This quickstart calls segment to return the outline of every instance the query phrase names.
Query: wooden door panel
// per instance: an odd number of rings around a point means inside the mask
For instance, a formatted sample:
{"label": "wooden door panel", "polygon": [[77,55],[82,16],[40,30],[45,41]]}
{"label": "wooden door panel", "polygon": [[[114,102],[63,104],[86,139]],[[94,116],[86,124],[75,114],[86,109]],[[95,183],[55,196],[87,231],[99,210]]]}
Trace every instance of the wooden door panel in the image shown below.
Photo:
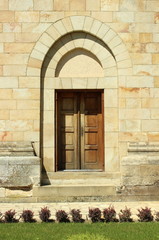
{"label": "wooden door panel", "polygon": [[85,165],[87,166],[88,165],[91,170],[93,168],[94,170],[94,165],[98,164],[97,163],[97,159],[98,159],[97,155],[97,151],[95,150],[86,150],[85,148]]}
{"label": "wooden door panel", "polygon": [[101,93],[96,92],[98,93],[93,92],[95,93],[83,93],[82,99],[81,110],[81,121],[82,129],[83,133],[81,137],[82,147],[81,151],[83,151],[81,160],[83,169],[103,169],[103,150],[100,145],[101,143],[103,146],[103,133],[101,135],[101,128],[103,132],[103,123],[100,120],[100,116],[102,116],[102,108]]}
{"label": "wooden door panel", "polygon": [[74,151],[72,150],[64,149],[66,150],[61,152],[61,156],[63,160],[61,163],[61,168],[58,170],[70,169],[74,169]]}
{"label": "wooden door panel", "polygon": [[61,105],[61,110],[65,111],[69,111],[74,112],[74,96],[70,97],[65,97],[67,96],[64,97],[63,95]]}
{"label": "wooden door panel", "polygon": [[69,166],[71,170],[73,165],[74,159],[74,152],[72,150],[68,150],[68,149],[64,152],[63,153],[64,155],[63,156],[64,160],[65,158],[66,164],[71,165]]}
{"label": "wooden door panel", "polygon": [[85,115],[85,127],[93,127],[97,126],[97,121],[96,114],[92,114],[90,115]]}
{"label": "wooden door panel", "polygon": [[87,132],[86,130],[85,135],[85,144],[88,145],[98,145],[98,139],[97,132]]}
{"label": "wooden door panel", "polygon": [[58,170],[71,169],[75,169],[76,167],[77,143],[77,99],[73,93],[59,93],[58,96],[58,124],[57,122],[58,130],[58,154],[57,152],[58,160]]}
{"label": "wooden door panel", "polygon": [[61,119],[61,126],[65,128],[66,128],[69,127],[67,128],[74,127],[74,115],[72,114],[66,113],[68,114],[63,114],[63,117]]}
{"label": "wooden door panel", "polygon": [[57,116],[58,114],[57,123],[57,129],[58,161],[59,165],[57,170],[72,169],[103,169],[103,130],[103,116],[102,109],[101,92],[62,92],[58,93]]}
{"label": "wooden door panel", "polygon": [[96,93],[92,94],[93,93],[86,93],[84,97],[85,111],[85,112],[89,111],[88,112],[92,111],[97,112],[98,110],[97,100],[96,97]]}
{"label": "wooden door panel", "polygon": [[74,142],[74,132],[69,132],[65,130],[65,132],[63,132],[62,138],[62,142],[64,145],[65,146],[69,145],[68,146],[70,145],[73,146]]}

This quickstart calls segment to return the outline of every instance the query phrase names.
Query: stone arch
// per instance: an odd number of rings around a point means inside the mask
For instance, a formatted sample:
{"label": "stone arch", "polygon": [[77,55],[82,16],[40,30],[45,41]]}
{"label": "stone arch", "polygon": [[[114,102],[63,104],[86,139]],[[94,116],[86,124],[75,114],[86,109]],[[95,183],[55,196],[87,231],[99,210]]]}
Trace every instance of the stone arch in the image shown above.
{"label": "stone arch", "polygon": [[85,16],[72,16],[60,20],[54,23],[44,32],[35,45],[29,58],[28,63],[27,72],[27,76],[40,76],[41,68],[46,55],[49,50],[55,42],[68,33],[80,31],[91,34],[105,43],[111,50],[115,58],[117,65],[118,69],[132,69],[132,63],[128,52],[125,45],[117,33],[113,31],[110,27],[103,23],[91,17]]}
{"label": "stone arch", "polygon": [[[44,160],[45,170],[48,172],[55,172],[55,129],[54,125],[55,113],[55,89],[103,89],[105,96],[104,116],[105,118],[105,143],[109,137],[117,137],[118,133],[118,105],[116,100],[112,102],[108,99],[110,95],[117,98],[118,94],[118,76],[122,75],[126,75],[128,69],[132,71],[132,63],[128,52],[120,37],[107,25],[93,18],[85,16],[72,16],[60,20],[52,24],[42,35],[36,44],[29,58],[27,72],[27,77],[37,76],[41,82],[41,99],[46,101],[41,101],[41,156]],[[104,77],[99,77],[97,76],[90,78],[85,77],[81,78],[61,78],[55,77],[55,72],[58,64],[65,54],[72,50],[82,48],[91,52],[95,55],[101,64],[104,70]],[[108,172],[115,172],[119,171],[118,147],[110,147],[108,144],[106,151],[105,159],[108,159],[106,164]],[[114,168],[117,164],[118,168]],[[80,37],[82,34],[83,38]]]}
{"label": "stone arch", "polygon": [[57,41],[56,41],[48,51],[43,62],[42,69],[42,76],[49,77],[55,77],[55,72],[58,64],[64,56],[64,55],[69,53],[75,49],[83,49],[89,52],[95,56],[100,63],[102,67],[104,72],[104,76],[117,76],[117,66],[116,62],[115,57],[111,51],[105,43],[97,38],[97,37],[90,34],[79,31],[77,32],[72,32],[63,36]]}

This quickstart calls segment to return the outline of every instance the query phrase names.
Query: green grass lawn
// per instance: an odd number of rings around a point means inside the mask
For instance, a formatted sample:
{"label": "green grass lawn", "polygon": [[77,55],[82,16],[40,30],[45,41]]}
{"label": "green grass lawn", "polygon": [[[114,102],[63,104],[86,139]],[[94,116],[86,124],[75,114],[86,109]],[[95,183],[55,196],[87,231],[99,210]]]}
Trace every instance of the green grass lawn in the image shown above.
{"label": "green grass lawn", "polygon": [[88,224],[84,223],[80,224],[81,223],[59,223],[61,224],[53,223],[26,223],[0,224],[0,240],[68,240],[66,239],[75,234],[79,234],[88,233],[94,234],[101,235],[110,240],[159,240],[159,223],[155,222],[150,223],[108,223],[110,224],[102,223]]}

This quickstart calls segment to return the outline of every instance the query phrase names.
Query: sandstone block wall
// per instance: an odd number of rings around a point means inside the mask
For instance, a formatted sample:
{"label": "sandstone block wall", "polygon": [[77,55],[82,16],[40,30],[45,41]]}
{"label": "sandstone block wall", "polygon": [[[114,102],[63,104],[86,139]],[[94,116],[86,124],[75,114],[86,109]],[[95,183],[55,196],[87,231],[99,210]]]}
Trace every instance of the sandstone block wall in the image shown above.
{"label": "sandstone block wall", "polygon": [[[97,86],[98,77],[95,70],[92,74],[93,79],[87,78],[87,80],[55,79],[53,83],[51,79],[55,78],[55,71],[53,71],[55,64],[59,59],[58,53],[55,60],[50,63],[45,81],[44,102],[44,121],[45,125],[44,130],[44,154],[45,158],[44,165],[47,171],[54,171],[54,147],[54,111],[54,89],[81,88],[105,88],[105,171],[112,172],[121,172],[121,160],[128,155],[128,146],[129,142],[159,142],[159,0],[152,0],[45,0],[1,0],[0,3],[0,141],[30,141],[34,142],[39,150],[40,134],[42,119],[40,124],[41,100],[41,96],[40,92],[41,84],[41,72],[43,59],[53,43],[53,39],[57,39],[71,29],[89,29],[94,35],[103,33],[108,28],[110,33],[104,39],[108,44],[110,50],[114,51],[115,61],[111,57],[103,63],[104,65],[106,80],[99,80],[100,85]],[[60,56],[65,54],[72,46],[81,47],[83,43],[89,48],[90,42],[80,42],[77,37],[66,47],[61,48]],[[104,59],[105,54],[101,54],[98,43],[94,49],[94,51],[99,58]],[[86,18],[72,18],[72,16],[83,16]],[[101,23],[105,23],[100,32]],[[70,41],[65,38],[65,43]],[[50,138],[50,131],[53,132]],[[93,51],[93,47],[89,50]]]}

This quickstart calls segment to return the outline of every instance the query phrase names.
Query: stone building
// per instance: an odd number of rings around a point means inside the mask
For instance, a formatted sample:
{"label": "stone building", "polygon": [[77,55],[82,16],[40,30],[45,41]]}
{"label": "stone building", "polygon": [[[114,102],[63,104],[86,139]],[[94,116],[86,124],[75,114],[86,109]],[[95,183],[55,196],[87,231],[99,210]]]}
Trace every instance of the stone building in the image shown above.
{"label": "stone building", "polygon": [[0,201],[33,201],[57,201],[116,200],[159,200],[159,195],[158,187],[159,183],[159,0],[0,0],[0,7]]}

